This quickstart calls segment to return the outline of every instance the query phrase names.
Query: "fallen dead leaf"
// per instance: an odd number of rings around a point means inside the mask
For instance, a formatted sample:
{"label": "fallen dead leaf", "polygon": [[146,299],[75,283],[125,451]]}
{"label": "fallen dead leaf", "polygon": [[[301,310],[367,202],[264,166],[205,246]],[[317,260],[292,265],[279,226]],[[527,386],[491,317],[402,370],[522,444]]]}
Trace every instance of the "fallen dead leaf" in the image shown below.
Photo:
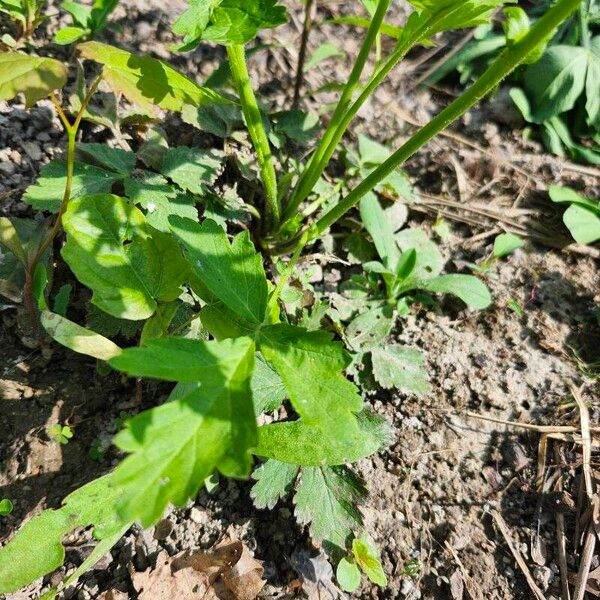
{"label": "fallen dead leaf", "polygon": [[178,571],[173,570],[173,560],[166,552],[162,552],[157,559],[156,566],[143,572],[134,573],[132,577],[132,583],[138,594],[139,600],[190,600],[201,598],[205,600],[217,600],[217,596],[209,593],[211,585],[208,575],[197,571],[192,568],[185,568]]}
{"label": "fallen dead leaf", "polygon": [[226,540],[209,552],[185,552],[170,558],[166,553],[160,553],[155,567],[142,573],[136,573],[131,577],[140,600],[160,600],[164,599],[191,600],[254,600],[265,585],[262,563],[253,557],[246,547],[239,541]]}

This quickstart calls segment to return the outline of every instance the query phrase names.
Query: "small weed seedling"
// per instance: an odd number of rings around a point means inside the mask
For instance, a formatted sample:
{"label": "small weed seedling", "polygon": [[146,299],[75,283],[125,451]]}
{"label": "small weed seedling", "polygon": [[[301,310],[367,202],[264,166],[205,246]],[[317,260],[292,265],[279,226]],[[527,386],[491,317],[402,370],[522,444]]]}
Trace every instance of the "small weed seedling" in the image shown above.
{"label": "small weed seedling", "polygon": [[67,1],[62,3],[61,7],[71,15],[73,21],[73,25],[65,27],[59,30],[53,40],[58,44],[64,45],[71,44],[84,38],[90,38],[95,36],[99,32],[106,27],[108,18],[117,6],[119,0],[95,0],[91,7],[74,1]]}
{"label": "small weed seedling", "polygon": [[71,428],[66,425],[56,424],[48,427],[48,436],[55,442],[59,444],[64,445],[68,444],[73,437],[73,432]]}
{"label": "small weed seedling", "polygon": [[0,13],[7,15],[14,25],[14,36],[7,33],[3,34],[0,38],[0,50],[3,44],[10,49],[18,46],[18,42],[22,40],[27,41],[30,39],[34,32],[44,19],[43,12],[46,3],[45,0],[0,0]]}
{"label": "small weed seedling", "polygon": [[[430,44],[436,33],[486,24],[502,0],[411,0],[415,10],[397,34],[396,46],[379,60],[367,82],[360,80],[381,29],[391,0],[368,2],[373,12],[358,57],[330,120],[307,163],[284,154],[288,141],[307,140],[307,122],[280,116],[274,119],[284,137],[270,135],[246,69],[246,46],[263,30],[286,22],[286,9],[275,0],[213,0],[193,3],[174,25],[184,52],[208,41],[225,46],[230,76],[219,78],[223,87],[230,78],[238,97],[198,84],[165,63],[92,40],[76,47],[88,76],[77,79],[76,101],[62,105],[59,94],[68,81],[67,65],[52,58],[9,52],[0,54],[0,101],[23,94],[28,107],[49,96],[68,137],[65,158],[45,167],[37,184],[27,190],[25,201],[51,215],[50,221],[0,218],[1,293],[25,305],[34,335],[41,338],[41,329],[59,343],[133,377],[157,379],[175,384],[166,403],[132,416],[113,440],[125,457],[115,469],[66,496],[62,508],[45,511],[28,521],[0,551],[0,593],[11,593],[60,567],[64,559],[63,538],[77,527],[90,528],[99,543],[80,567],[48,594],[58,593],[96,563],[136,521],[147,527],[158,521],[169,504],[184,506],[215,473],[234,478],[249,478],[256,461],[252,494],[257,506],[271,506],[293,491],[296,517],[336,562],[346,557],[339,576],[350,589],[356,582],[357,567],[378,584],[386,582],[375,551],[363,540],[364,526],[359,506],[366,497],[365,483],[352,471],[351,464],[376,452],[389,438],[389,426],[365,407],[358,386],[345,376],[353,358],[329,331],[299,326],[282,309],[281,295],[306,244],[313,244],[358,204],[380,259],[366,264],[366,280],[378,294],[368,313],[391,311],[386,329],[413,290],[455,294],[474,309],[489,305],[489,291],[476,277],[442,274],[438,256],[419,233],[392,229],[374,191],[390,185],[402,163],[479,101],[542,45],[553,31],[576,10],[581,0],[559,0],[496,59],[475,83],[394,152],[372,163],[356,187],[312,209],[307,206],[353,117],[388,74],[414,46]],[[157,127],[136,153],[97,144],[76,143],[83,119],[108,126],[118,134],[114,116],[99,115],[92,103],[101,84],[133,107],[127,119],[158,120],[164,111],[172,111],[227,138],[243,116],[255,158],[232,159],[222,150],[167,146]],[[399,384],[398,371],[408,380],[421,378],[419,359],[385,347],[371,351],[374,375],[386,388]],[[91,298],[87,327],[69,319],[69,290],[53,293],[53,267],[61,258]],[[292,254],[276,284],[268,280],[265,259]],[[217,194],[232,162],[241,185]],[[88,18],[69,4],[85,37],[94,32]],[[113,3],[95,3],[98,26]],[[244,224],[244,231],[232,236],[225,232],[233,219]],[[89,327],[93,322],[115,332],[115,341]],[[283,140],[277,169],[270,140]],[[273,412],[285,402],[289,419],[281,420]],[[127,330],[139,343],[123,350]],[[60,425],[59,442],[67,442],[72,432]],[[259,425],[257,418],[271,412],[268,424]],[[102,68],[89,77],[90,62]]]}
{"label": "small weed seedling", "polygon": [[549,190],[549,194],[552,201],[558,204],[566,204],[568,206],[563,215],[563,220],[570,233],[577,243],[585,245],[592,244],[600,240],[600,201],[589,199],[582,196],[572,189],[556,186],[552,186]]}

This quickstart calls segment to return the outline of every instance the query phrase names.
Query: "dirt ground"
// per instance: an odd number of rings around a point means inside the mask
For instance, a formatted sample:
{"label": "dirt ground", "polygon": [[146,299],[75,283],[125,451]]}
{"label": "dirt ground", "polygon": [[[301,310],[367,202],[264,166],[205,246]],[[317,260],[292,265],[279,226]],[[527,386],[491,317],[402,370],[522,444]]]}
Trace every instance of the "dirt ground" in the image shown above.
{"label": "dirt ground", "polygon": [[[450,225],[450,235],[440,242],[451,272],[488,255],[495,234],[507,228],[529,236],[526,246],[495,265],[484,276],[494,296],[494,305],[484,312],[468,312],[449,299],[435,312],[423,308],[401,322],[393,333],[394,341],[423,350],[433,388],[423,397],[380,391],[367,400],[395,426],[392,445],[358,465],[372,493],[364,511],[367,528],[382,550],[383,565],[390,582],[386,589],[365,585],[352,597],[367,598],[524,600],[534,597],[493,516],[500,513],[537,584],[549,600],[561,597],[555,517],[560,511],[569,524],[576,514],[551,494],[535,491],[539,433],[467,416],[467,412],[496,419],[544,425],[578,423],[571,390],[577,388],[590,407],[592,422],[599,422],[598,386],[600,335],[596,310],[600,303],[598,252],[571,247],[553,249],[539,242],[549,235],[560,247],[567,235],[541,190],[550,183],[566,183],[592,196],[600,191],[600,171],[546,156],[539,145],[521,140],[518,120],[500,92],[496,99],[472,111],[450,136],[440,137],[405,166],[420,197],[410,212],[410,223],[430,231],[436,217],[442,214]],[[115,373],[101,374],[93,361],[56,347],[42,352],[18,331],[18,316],[13,309],[1,311],[0,347],[1,441],[0,497],[14,500],[14,514],[0,520],[0,537],[6,540],[24,519],[45,507],[56,507],[68,492],[109,469],[119,457],[108,444],[124,413],[135,408],[132,382]],[[298,598],[298,577],[294,557],[311,548],[307,534],[293,519],[291,504],[279,504],[272,512],[253,509],[249,496],[250,482],[223,481],[211,495],[204,491],[186,510],[172,510],[151,530],[132,529],[100,564],[65,594],[67,598],[99,598],[104,590],[118,589],[134,597],[129,574],[151,566],[161,548],[172,554],[186,549],[209,548],[226,535],[243,541],[265,565],[266,584],[261,598]],[[19,198],[42,164],[61,154],[64,140],[47,101],[28,112],[20,105],[0,103],[0,211],[11,216],[30,214]],[[394,146],[453,95],[456,89],[432,90],[414,87],[427,64],[419,53],[364,107],[350,138],[361,132]],[[207,45],[190,55],[173,58],[167,47],[172,40],[168,25],[184,4],[125,0],[115,14],[122,33],[107,32],[109,41],[168,60],[200,80],[213,70],[222,54]],[[276,108],[289,103],[301,19],[297,3],[293,3],[291,24],[268,34],[272,49],[253,55],[251,69],[263,92]],[[87,534],[77,531],[67,543],[67,564],[56,575],[9,598],[32,598],[75,568],[92,549]],[[356,53],[357,37],[351,28],[326,24],[311,37],[310,49],[334,35],[349,55]],[[318,67],[306,79],[312,91],[333,76],[342,82],[349,65],[338,62]],[[315,287],[332,294],[345,276],[344,267],[328,264]],[[66,446],[54,443],[45,430],[54,423],[69,423],[76,435]],[[143,386],[144,404],[154,405],[169,388],[149,382]],[[331,2],[318,18],[352,11],[351,3]],[[318,112],[333,95],[312,94],[304,107]],[[89,455],[91,443],[105,451],[100,461]],[[578,459],[569,447],[562,458],[571,464]],[[92,139],[97,132],[88,128],[85,139]]]}

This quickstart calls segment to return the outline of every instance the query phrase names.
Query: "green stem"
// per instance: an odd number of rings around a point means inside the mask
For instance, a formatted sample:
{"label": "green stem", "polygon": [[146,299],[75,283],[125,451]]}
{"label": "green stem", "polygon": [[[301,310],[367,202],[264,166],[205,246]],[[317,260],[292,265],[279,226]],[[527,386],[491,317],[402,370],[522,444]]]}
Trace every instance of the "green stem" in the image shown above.
{"label": "green stem", "polygon": [[37,336],[38,328],[38,321],[33,298],[33,280],[38,264],[62,228],[62,218],[70,202],[75,161],[76,139],[80,125],[88,105],[102,79],[102,74],[95,79],[88,91],[72,124],[70,123],[54,93],[50,96],[67,135],[66,170],[66,177],[65,188],[58,214],[50,231],[46,236],[29,262],[26,271],[26,283],[24,291],[24,302],[30,313],[32,324]]}
{"label": "green stem", "polygon": [[495,88],[508,75],[540,44],[545,40],[550,33],[576,10],[582,0],[560,0],[544,14],[521,40],[502,54],[473,85],[422,128],[365,179],[332,209],[310,227],[310,239],[317,237],[360,201],[363,196],[374,188],[429,141],[455,121]]}
{"label": "green stem", "polygon": [[[322,172],[318,170],[323,161],[330,143],[334,136],[339,122],[343,117],[345,112],[360,81],[361,76],[373,45],[376,39],[390,4],[391,0],[379,0],[377,7],[352,70],[326,130],[310,160],[297,183],[286,207],[283,220],[287,220],[293,216],[301,203],[309,194]],[[318,172],[315,179],[314,172]]]}
{"label": "green stem", "polygon": [[280,218],[280,209],[277,191],[277,180],[269,143],[255,95],[252,89],[245,59],[244,47],[240,45],[227,46],[227,51],[232,74],[239,95],[243,113],[251,140],[255,150],[265,191],[266,218],[264,222],[267,229],[274,229],[278,227]]}
{"label": "green stem", "polygon": [[591,44],[591,38],[588,21],[589,8],[588,2],[583,1],[579,8],[579,20],[580,28],[581,42],[584,48],[589,49]]}

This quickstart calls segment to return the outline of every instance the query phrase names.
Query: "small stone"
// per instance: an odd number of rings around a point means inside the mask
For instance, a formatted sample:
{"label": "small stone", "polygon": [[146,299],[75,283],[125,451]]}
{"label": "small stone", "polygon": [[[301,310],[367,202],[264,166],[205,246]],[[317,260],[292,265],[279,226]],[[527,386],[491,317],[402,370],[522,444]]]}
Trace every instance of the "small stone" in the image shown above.
{"label": "small stone", "polygon": [[33,141],[21,141],[21,146],[27,155],[34,161],[38,161],[42,159],[42,152],[40,147],[38,143]]}
{"label": "small stone", "polygon": [[9,176],[14,174],[16,170],[16,166],[11,162],[1,162],[0,165],[0,172],[4,175]]}
{"label": "small stone", "polygon": [[208,515],[197,507],[193,507],[190,512],[189,517],[192,522],[199,524],[206,524],[210,521]]}
{"label": "small stone", "polygon": [[168,519],[163,519],[155,526],[154,537],[157,541],[165,540],[170,534],[173,529],[173,523]]}
{"label": "small stone", "polygon": [[550,568],[543,566],[534,568],[533,575],[536,582],[544,592],[548,589],[554,578],[554,574]]}

